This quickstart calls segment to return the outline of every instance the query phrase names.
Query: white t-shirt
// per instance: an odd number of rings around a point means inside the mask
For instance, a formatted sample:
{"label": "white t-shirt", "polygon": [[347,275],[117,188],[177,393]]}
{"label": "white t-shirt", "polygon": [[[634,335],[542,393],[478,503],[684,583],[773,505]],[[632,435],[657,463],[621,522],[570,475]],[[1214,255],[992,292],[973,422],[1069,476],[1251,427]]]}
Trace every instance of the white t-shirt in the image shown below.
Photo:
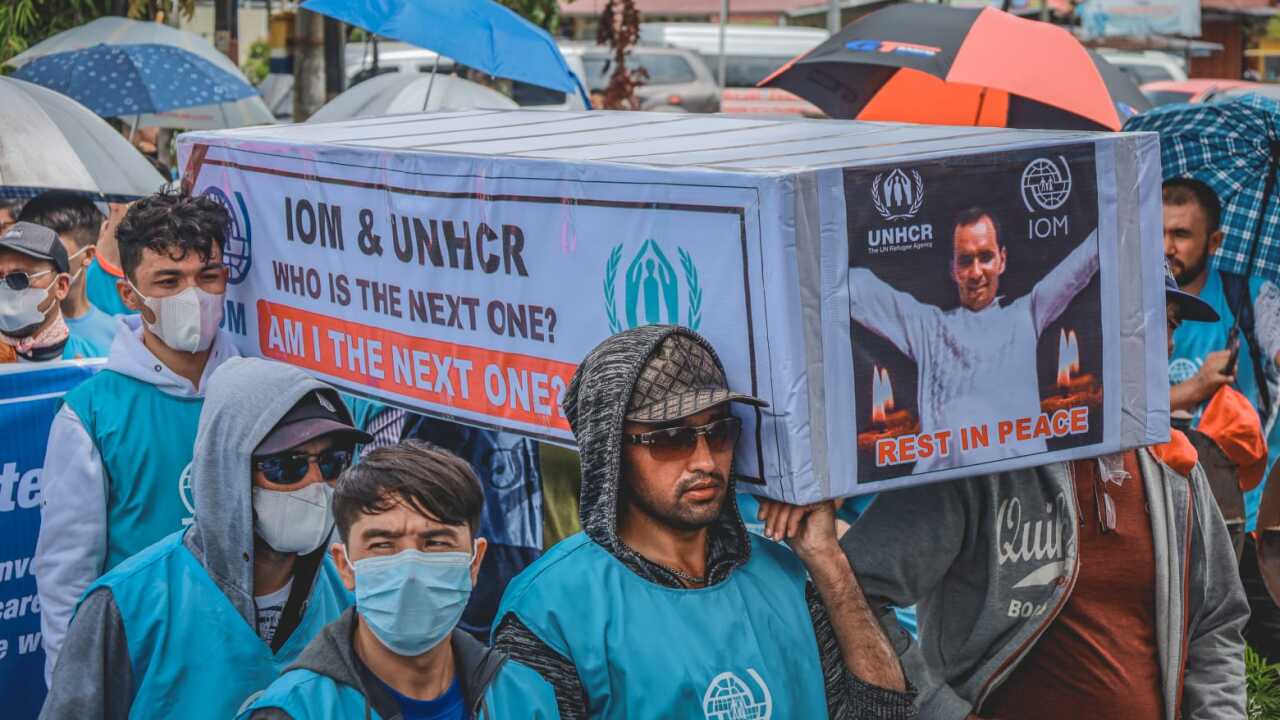
{"label": "white t-shirt", "polygon": [[269,646],[273,642],[274,635],[292,588],[293,577],[281,589],[263,596],[255,596],[256,618],[257,632]]}

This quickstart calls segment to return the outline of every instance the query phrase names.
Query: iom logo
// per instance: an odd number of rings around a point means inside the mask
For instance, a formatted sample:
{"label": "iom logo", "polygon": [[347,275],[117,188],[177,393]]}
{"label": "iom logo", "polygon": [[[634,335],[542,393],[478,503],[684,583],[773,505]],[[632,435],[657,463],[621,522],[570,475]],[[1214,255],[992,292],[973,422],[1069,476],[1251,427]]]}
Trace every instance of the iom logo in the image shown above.
{"label": "iom logo", "polygon": [[183,527],[190,526],[194,521],[195,508],[193,492],[191,482],[191,463],[188,463],[180,474],[178,482],[178,489],[180,498],[190,517],[185,518],[181,521]]}
{"label": "iom logo", "polygon": [[[676,270],[659,244],[654,239],[647,239],[622,271],[623,243],[612,248],[606,267],[604,283],[604,296],[607,315],[611,332],[616,334],[624,330],[651,324],[680,324],[697,331],[701,322],[702,293],[697,269],[690,254],[682,248],[676,248],[681,270]],[[622,316],[618,312],[618,276],[622,275]]]}
{"label": "iom logo", "polygon": [[1060,165],[1048,158],[1038,158],[1027,165],[1021,176],[1022,197],[1028,212],[1037,212],[1036,206],[1042,210],[1049,211],[1059,209],[1071,195],[1072,181],[1069,165],[1064,156],[1059,156]]}
{"label": "iom logo", "polygon": [[235,203],[219,187],[211,186],[204,190],[203,195],[213,199],[227,211],[231,221],[224,253],[224,262],[229,268],[228,284],[239,284],[247,277],[251,264],[251,229],[249,213],[242,193],[234,190]]}
{"label": "iom logo", "polygon": [[747,673],[761,692],[759,700],[750,686],[733,672],[724,672],[714,678],[704,694],[703,707],[706,720],[772,720],[772,699],[769,689],[759,674],[753,668],[748,668]]}
{"label": "iom logo", "polygon": [[924,185],[922,177],[918,171],[912,169],[910,177],[901,169],[896,169],[886,175],[878,173],[874,178],[871,192],[873,204],[882,217],[886,220],[910,219],[918,213],[922,205],[924,197]]}
{"label": "iom logo", "polygon": [[1198,373],[1199,368],[1195,362],[1186,358],[1176,358],[1169,363],[1168,373],[1171,386],[1188,381]]}

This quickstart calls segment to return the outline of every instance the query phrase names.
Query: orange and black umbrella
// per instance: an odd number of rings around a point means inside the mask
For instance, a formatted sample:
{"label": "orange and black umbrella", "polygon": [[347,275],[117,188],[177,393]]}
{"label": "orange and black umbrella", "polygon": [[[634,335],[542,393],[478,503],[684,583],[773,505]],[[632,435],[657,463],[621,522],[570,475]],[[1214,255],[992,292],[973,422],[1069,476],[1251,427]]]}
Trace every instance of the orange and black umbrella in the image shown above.
{"label": "orange and black umbrella", "polygon": [[1122,73],[1079,43],[1070,32],[1054,25],[1023,19],[990,7],[963,9],[933,4],[903,3],[868,14],[760,83],[786,89],[818,106],[831,117],[941,124],[1054,129],[1119,130],[1127,118],[1151,107],[1136,85]]}

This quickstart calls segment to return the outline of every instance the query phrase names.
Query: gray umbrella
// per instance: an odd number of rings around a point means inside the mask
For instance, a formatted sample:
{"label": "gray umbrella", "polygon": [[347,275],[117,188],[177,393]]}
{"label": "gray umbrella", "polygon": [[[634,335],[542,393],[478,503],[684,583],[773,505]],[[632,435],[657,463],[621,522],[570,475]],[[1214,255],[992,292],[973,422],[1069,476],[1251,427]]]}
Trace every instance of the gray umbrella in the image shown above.
{"label": "gray umbrella", "polygon": [[431,111],[452,111],[478,109],[513,109],[519,107],[515,102],[498,92],[477,83],[448,75],[431,76],[425,73],[389,73],[371,78],[352,87],[332,99],[309,118],[307,122],[327,122],[392,114]]}
{"label": "gray umbrella", "polygon": [[108,124],[86,108],[67,97],[39,86],[10,78],[0,77],[0,197],[27,197],[47,189],[62,189],[90,193],[102,199],[129,199],[156,192],[166,181],[137,150]]}

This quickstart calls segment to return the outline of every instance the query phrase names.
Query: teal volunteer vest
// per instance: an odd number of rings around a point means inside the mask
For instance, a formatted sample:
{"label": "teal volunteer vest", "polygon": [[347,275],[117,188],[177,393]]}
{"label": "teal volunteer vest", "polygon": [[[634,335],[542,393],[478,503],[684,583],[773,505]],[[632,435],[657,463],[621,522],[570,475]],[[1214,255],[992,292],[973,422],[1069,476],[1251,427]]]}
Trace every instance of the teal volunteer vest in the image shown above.
{"label": "teal volunteer vest", "polygon": [[[237,720],[248,720],[256,709],[277,708],[286,712],[295,720],[343,720],[365,718],[366,699],[358,689],[307,669],[294,669],[283,674],[239,716]],[[512,660],[504,663],[486,691],[479,713],[474,720],[555,720],[559,717],[554,692],[549,684],[531,669]],[[370,706],[368,717],[372,720],[383,720]]]}
{"label": "teal volunteer vest", "polygon": [[76,413],[101,456],[107,482],[107,552],[104,570],[111,570],[123,560],[189,524],[194,510],[185,473],[191,461],[203,398],[182,398],[168,395],[149,384],[110,370],[103,370],[65,395],[65,402]]}
{"label": "teal volunteer vest", "polygon": [[581,532],[558,544],[511,582],[497,618],[513,612],[534,634],[573,663],[582,682],[591,718],[727,718],[748,717],[827,718],[824,679],[805,594],[806,574],[800,561],[784,548],[750,534],[751,558],[725,581],[704,589],[679,589],[656,585],[638,576]]}
{"label": "teal volunteer vest", "polygon": [[299,625],[276,655],[219,589],[182,541],[185,532],[177,532],[137,554],[91,585],[85,596],[99,587],[109,587],[121,616],[136,687],[130,718],[179,717],[188,720],[224,720],[236,716],[252,695],[267,687],[326,625],[337,618],[353,601],[328,556],[324,558]]}

